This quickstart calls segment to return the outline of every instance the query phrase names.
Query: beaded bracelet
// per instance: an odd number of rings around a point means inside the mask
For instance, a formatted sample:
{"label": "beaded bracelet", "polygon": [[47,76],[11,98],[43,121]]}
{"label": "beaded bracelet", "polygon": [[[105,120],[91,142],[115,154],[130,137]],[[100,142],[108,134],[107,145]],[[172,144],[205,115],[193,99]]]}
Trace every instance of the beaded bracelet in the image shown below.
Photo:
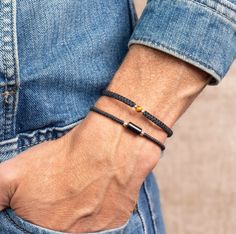
{"label": "beaded bracelet", "polygon": [[105,96],[113,98],[126,104],[131,107],[137,112],[141,112],[145,118],[149,119],[152,122],[158,126],[167,133],[167,136],[170,137],[173,135],[173,131],[165,124],[160,120],[151,114],[147,111],[142,108],[141,106],[136,104],[136,103],[129,99],[117,93],[113,92],[109,90],[103,90],[102,93],[103,96]]}
{"label": "beaded bracelet", "polygon": [[146,138],[154,143],[159,146],[162,151],[166,150],[165,149],[165,146],[159,141],[153,137],[143,131],[142,128],[141,128],[135,124],[131,122],[126,123],[126,122],[109,113],[106,112],[94,106],[93,106],[89,109],[92,111],[102,115],[120,124],[131,131],[138,135],[142,136]]}

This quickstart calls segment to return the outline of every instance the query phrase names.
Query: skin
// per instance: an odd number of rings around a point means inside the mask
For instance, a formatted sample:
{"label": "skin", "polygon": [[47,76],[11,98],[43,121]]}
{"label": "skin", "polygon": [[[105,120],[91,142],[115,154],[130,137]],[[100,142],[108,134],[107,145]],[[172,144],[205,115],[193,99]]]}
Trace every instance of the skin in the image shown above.
{"label": "skin", "polygon": [[[93,232],[118,227],[124,224],[130,216],[135,206],[140,188],[145,178],[158,163],[160,156],[160,148],[143,137],[133,134],[111,120],[96,113],[90,111],[85,120],[76,126],[66,134],[58,139],[45,142],[37,145],[21,153],[12,159],[0,164],[0,210],[10,207],[15,211],[17,215],[28,221],[46,228],[67,232]],[[207,84],[210,78],[205,72],[177,58],[157,50],[141,45],[136,44],[131,46],[123,62],[109,85],[109,89],[130,98],[171,127],[184,112]],[[96,106],[127,121],[131,121],[140,126],[148,133],[164,143],[167,137],[163,131],[124,104],[107,97],[100,97],[96,103]]]}

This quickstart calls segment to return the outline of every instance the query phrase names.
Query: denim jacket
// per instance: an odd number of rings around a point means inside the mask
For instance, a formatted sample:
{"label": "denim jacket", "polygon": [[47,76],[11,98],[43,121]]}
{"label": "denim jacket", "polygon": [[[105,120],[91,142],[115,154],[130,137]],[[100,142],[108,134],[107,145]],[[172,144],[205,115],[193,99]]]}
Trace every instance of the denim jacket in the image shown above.
{"label": "denim jacket", "polygon": [[[140,19],[138,21],[132,0],[0,0],[0,163],[13,157],[25,150],[44,141],[56,139],[65,134],[84,119],[89,111],[90,106],[94,104],[113,77],[128,51],[130,45],[136,43],[143,44],[161,50],[178,57],[208,72],[212,77],[211,84],[217,84],[224,76],[234,59],[236,50],[236,0],[149,0]],[[123,227],[96,233],[111,233],[164,234],[165,230],[160,206],[159,191],[152,173],[144,181],[140,191],[137,209]],[[0,212],[0,233],[39,233],[43,234],[60,233],[37,226],[17,216],[11,209]]]}
{"label": "denim jacket", "polygon": [[224,77],[229,68],[236,56],[236,0],[149,0],[129,41],[129,46],[134,43],[143,44],[175,56],[187,62],[192,64],[205,71],[212,77],[210,84],[215,85],[219,83]]}
{"label": "denim jacket", "polygon": [[80,0],[29,0],[0,0],[0,7],[0,147],[0,161],[7,158],[6,154],[13,155],[15,151],[19,152],[42,141],[58,137],[85,117],[90,107],[99,97],[101,92],[109,83],[125,57],[129,46],[135,43],[143,44],[176,56],[206,71],[212,76],[211,84],[218,84],[227,72],[235,57],[236,51],[236,0],[149,0],[140,19],[138,21],[132,0]]}

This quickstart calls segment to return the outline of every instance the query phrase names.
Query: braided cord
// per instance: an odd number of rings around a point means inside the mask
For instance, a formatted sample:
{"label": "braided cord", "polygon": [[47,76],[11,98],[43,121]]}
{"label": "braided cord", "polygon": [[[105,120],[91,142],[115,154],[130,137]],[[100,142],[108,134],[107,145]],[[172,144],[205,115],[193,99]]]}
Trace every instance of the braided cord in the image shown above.
{"label": "braided cord", "polygon": [[142,136],[151,141],[160,147],[160,148],[163,152],[165,150],[165,146],[159,141],[153,137],[146,133],[142,131],[142,129],[138,126],[132,123],[131,122],[127,123],[124,121],[115,116],[100,109],[94,106],[90,107],[90,110],[97,113],[102,115],[120,124],[124,127],[141,136]]}
{"label": "braided cord", "polygon": [[[170,137],[173,135],[173,131],[165,124],[160,120],[151,114],[147,111],[142,111],[143,116],[155,124],[167,133],[167,136]],[[109,90],[103,90],[102,93],[103,96],[112,97],[110,98],[115,98],[115,99],[124,103],[133,108],[139,105],[136,104],[136,103],[129,99],[117,93],[113,92]]]}
{"label": "braided cord", "polygon": [[114,121],[122,125],[125,123],[124,121],[115,116],[100,109],[94,106],[93,105],[90,109],[90,110],[102,115],[108,118],[109,118]]}
{"label": "braided cord", "polygon": [[168,137],[171,137],[173,135],[173,131],[166,125],[161,121],[147,111],[144,111],[143,114],[144,118],[145,117],[154,123],[161,128],[167,133]]}
{"label": "braided cord", "polygon": [[113,92],[109,90],[103,90],[102,93],[103,96],[106,96],[114,98],[130,106],[130,107],[134,107],[136,104],[136,103],[129,99],[117,93]]}
{"label": "braided cord", "polygon": [[162,151],[165,150],[165,146],[158,140],[150,135],[146,133],[144,133],[143,136],[148,139],[152,141],[160,147]]}

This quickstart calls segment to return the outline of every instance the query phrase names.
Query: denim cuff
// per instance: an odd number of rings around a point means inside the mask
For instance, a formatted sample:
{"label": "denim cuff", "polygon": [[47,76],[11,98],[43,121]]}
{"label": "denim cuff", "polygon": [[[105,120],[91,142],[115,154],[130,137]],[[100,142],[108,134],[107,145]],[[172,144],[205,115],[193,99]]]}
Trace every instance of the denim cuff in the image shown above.
{"label": "denim cuff", "polygon": [[236,56],[236,0],[188,0],[149,0],[141,16],[136,25],[128,43],[128,48],[133,44],[142,44],[160,50],[177,57],[205,71],[211,76],[210,85],[217,85],[224,77]]}

